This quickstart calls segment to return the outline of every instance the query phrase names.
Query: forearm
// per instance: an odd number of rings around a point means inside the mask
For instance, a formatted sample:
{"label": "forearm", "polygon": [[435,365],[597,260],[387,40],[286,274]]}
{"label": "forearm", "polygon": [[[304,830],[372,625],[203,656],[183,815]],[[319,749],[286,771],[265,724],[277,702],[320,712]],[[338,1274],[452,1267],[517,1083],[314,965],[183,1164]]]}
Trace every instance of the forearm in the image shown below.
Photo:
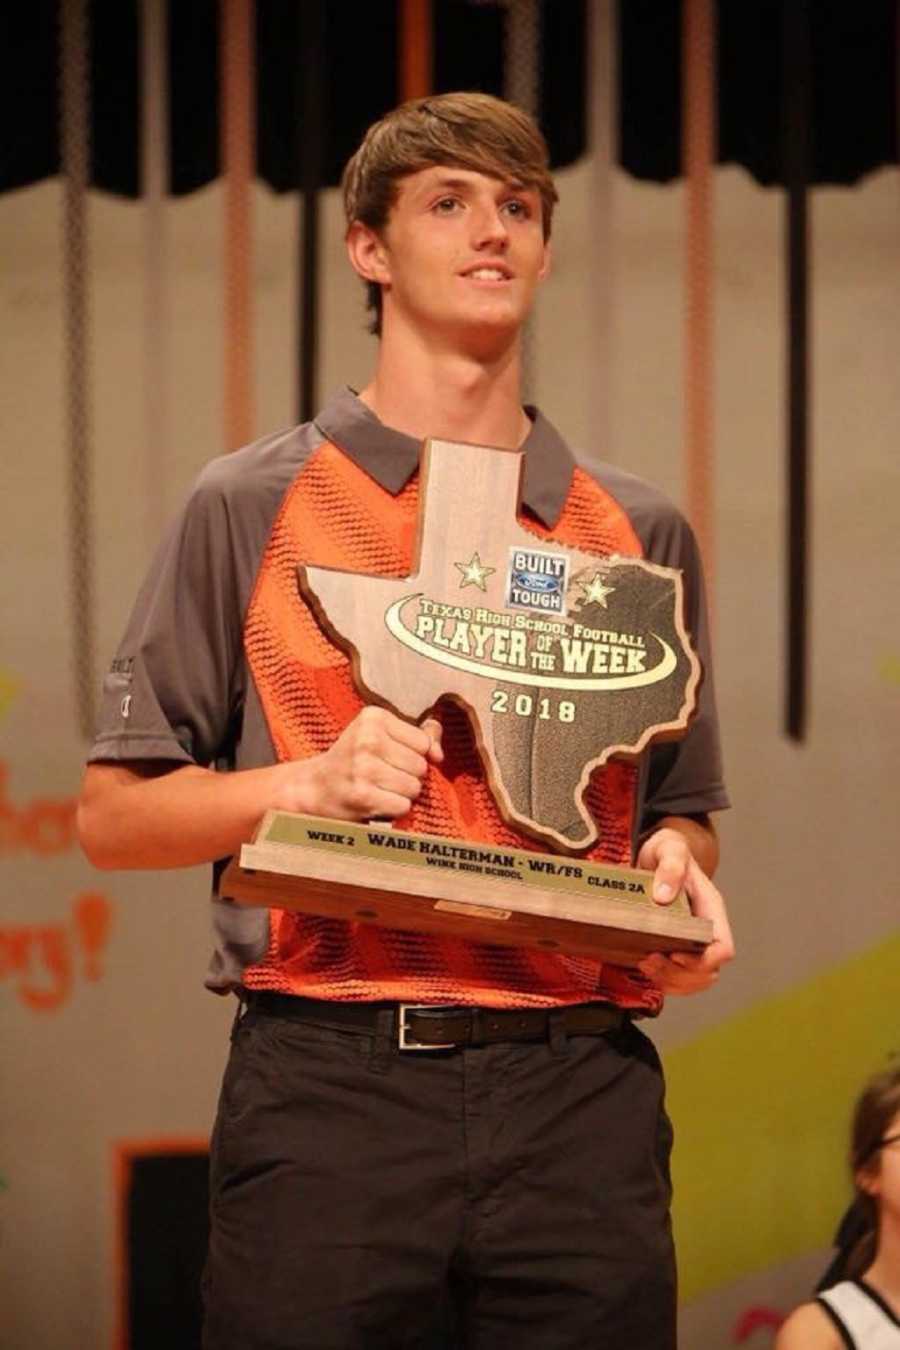
{"label": "forearm", "polygon": [[[191,764],[179,767],[143,765],[139,766],[105,764],[88,766],[77,813],[79,839],[88,858],[99,868],[149,869],[191,866],[234,854],[251,836],[264,811],[276,803],[286,771],[286,765],[221,774]],[[293,765],[295,777],[302,766]]]}
{"label": "forearm", "polygon": [[100,868],[160,868],[189,866],[233,855],[252,835],[265,810],[276,809],[348,820],[393,819],[406,813],[419,793],[429,764],[441,763],[440,724],[430,718],[419,728],[382,709],[368,706],[345,728],[330,748],[320,754],[259,769],[218,773],[193,765],[141,761],[91,764],[86,771],[77,814],[79,839],[88,858]]}

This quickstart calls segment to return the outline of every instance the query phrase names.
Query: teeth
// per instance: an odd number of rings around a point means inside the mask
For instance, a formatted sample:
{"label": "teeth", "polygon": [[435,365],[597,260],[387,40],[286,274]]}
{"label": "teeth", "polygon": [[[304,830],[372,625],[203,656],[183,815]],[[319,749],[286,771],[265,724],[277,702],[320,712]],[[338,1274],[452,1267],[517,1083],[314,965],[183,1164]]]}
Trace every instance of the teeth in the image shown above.
{"label": "teeth", "polygon": [[469,273],[470,276],[477,279],[496,280],[505,280],[505,274],[498,269],[490,268],[478,268]]}

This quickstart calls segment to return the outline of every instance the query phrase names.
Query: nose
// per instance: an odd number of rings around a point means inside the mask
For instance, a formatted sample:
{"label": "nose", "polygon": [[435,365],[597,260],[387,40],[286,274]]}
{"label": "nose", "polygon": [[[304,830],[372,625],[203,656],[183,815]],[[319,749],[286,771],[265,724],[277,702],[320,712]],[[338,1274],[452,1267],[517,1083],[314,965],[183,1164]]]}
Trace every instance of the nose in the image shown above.
{"label": "nose", "polygon": [[472,214],[472,245],[477,250],[492,249],[505,250],[509,241],[508,225],[500,207],[493,203],[482,206]]}

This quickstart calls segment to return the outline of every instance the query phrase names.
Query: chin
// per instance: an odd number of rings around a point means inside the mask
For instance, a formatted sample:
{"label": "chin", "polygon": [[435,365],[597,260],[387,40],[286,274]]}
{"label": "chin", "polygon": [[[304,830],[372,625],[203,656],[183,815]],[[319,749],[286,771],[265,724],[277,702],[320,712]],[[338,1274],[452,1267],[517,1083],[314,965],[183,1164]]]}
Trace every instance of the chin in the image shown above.
{"label": "chin", "polygon": [[527,318],[527,312],[522,312],[520,308],[507,305],[494,304],[471,309],[461,321],[461,325],[474,329],[494,332],[498,335],[505,333],[517,333],[523,326]]}
{"label": "chin", "polygon": [[428,315],[420,314],[417,326],[423,331],[429,331],[442,343],[449,339],[462,350],[467,350],[481,356],[499,354],[516,341],[527,317],[518,307],[494,304],[468,307],[462,312],[458,308]]}

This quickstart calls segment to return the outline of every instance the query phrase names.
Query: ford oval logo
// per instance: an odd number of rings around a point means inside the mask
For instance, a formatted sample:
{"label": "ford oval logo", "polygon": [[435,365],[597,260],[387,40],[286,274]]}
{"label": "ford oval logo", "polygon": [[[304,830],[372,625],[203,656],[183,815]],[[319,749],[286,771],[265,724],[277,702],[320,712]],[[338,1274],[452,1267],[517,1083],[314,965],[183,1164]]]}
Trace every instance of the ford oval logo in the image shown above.
{"label": "ford oval logo", "polygon": [[513,578],[514,585],[522,589],[537,592],[547,592],[558,591],[559,584],[556,578],[536,573],[524,572],[515,572]]}

